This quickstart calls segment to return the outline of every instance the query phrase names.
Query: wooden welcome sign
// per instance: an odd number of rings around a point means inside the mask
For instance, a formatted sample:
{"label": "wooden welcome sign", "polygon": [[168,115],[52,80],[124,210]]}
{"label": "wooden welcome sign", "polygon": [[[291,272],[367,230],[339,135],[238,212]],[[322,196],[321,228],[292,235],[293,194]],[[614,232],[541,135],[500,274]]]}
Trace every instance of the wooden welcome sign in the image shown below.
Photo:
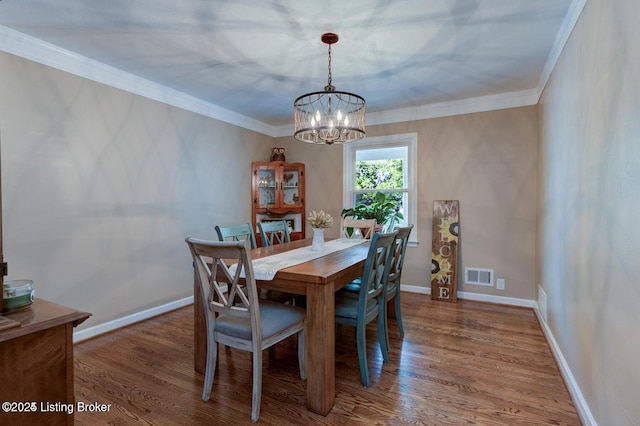
{"label": "wooden welcome sign", "polygon": [[452,302],[457,302],[457,283],[459,228],[459,200],[435,200],[433,210],[432,256],[431,271],[431,295],[433,300]]}

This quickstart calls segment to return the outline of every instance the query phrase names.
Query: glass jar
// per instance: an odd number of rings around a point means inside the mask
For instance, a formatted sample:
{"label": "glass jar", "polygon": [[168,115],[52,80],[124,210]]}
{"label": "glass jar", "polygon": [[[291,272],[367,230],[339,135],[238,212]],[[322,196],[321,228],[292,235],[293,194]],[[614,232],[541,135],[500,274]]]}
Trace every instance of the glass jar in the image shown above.
{"label": "glass jar", "polygon": [[2,313],[12,313],[29,307],[35,298],[35,294],[32,280],[8,280],[3,283],[3,308]]}

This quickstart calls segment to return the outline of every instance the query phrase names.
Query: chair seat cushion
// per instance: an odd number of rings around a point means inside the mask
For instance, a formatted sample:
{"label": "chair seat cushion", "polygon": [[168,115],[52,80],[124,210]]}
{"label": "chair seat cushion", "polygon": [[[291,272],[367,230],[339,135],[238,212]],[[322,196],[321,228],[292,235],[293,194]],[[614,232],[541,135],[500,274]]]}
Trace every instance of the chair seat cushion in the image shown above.
{"label": "chair seat cushion", "polygon": [[[305,319],[306,315],[306,311],[300,307],[267,301],[260,301],[259,305],[262,339],[264,339]],[[227,335],[236,337],[247,340],[251,340],[251,327],[249,318],[243,318],[226,315],[219,315],[215,321],[215,331]]]}
{"label": "chair seat cushion", "polygon": [[359,293],[361,285],[361,278],[357,278],[351,282],[341,289],[342,290],[357,293]]}
{"label": "chair seat cushion", "polygon": [[[336,293],[335,304],[335,316],[339,317],[356,318],[358,310],[358,301],[359,295],[349,291],[343,291],[342,289]],[[368,307],[368,311],[366,314],[372,313],[378,309],[378,303],[374,298]]]}

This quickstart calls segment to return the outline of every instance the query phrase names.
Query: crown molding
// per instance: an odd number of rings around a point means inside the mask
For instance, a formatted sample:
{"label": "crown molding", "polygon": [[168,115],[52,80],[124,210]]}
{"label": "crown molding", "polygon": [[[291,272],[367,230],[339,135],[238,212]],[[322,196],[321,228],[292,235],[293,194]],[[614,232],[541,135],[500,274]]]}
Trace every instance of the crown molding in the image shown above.
{"label": "crown molding", "polygon": [[576,25],[579,18],[588,0],[573,0],[566,14],[560,29],[557,34],[553,45],[544,67],[537,87],[538,102],[553,71],[567,42]]}
{"label": "crown molding", "polygon": [[134,94],[196,113],[231,124],[271,136],[275,132],[273,126],[234,112],[170,88],[64,49],[47,42],[0,25],[0,50],[14,55],[23,58]]}

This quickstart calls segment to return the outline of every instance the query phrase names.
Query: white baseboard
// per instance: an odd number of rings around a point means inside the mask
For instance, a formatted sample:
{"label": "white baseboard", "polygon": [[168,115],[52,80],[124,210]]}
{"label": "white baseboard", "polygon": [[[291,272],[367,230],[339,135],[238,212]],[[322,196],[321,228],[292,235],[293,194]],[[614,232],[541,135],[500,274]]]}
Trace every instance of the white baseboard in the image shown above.
{"label": "white baseboard", "polygon": [[[507,297],[466,292],[459,291],[456,296],[461,299],[486,302],[516,306],[533,308],[537,306],[534,300],[514,298]],[[405,291],[407,292],[431,295],[431,291],[430,287],[415,286],[409,285],[401,285],[401,291]]]}
{"label": "white baseboard", "polygon": [[188,305],[193,304],[194,297],[190,296],[182,299],[136,313],[88,328],[73,332],[73,342],[75,343],[98,336],[105,333],[151,318]]}
{"label": "white baseboard", "polygon": [[579,416],[582,422],[586,426],[597,426],[597,423],[593,416],[587,403],[573,375],[569,366],[548,325],[538,307],[536,306],[534,311],[538,319],[544,334],[559,367],[562,376],[575,405]]}
{"label": "white baseboard", "polygon": [[405,291],[411,293],[425,294],[430,295],[431,291],[430,287],[426,287],[401,284],[401,291]]}

